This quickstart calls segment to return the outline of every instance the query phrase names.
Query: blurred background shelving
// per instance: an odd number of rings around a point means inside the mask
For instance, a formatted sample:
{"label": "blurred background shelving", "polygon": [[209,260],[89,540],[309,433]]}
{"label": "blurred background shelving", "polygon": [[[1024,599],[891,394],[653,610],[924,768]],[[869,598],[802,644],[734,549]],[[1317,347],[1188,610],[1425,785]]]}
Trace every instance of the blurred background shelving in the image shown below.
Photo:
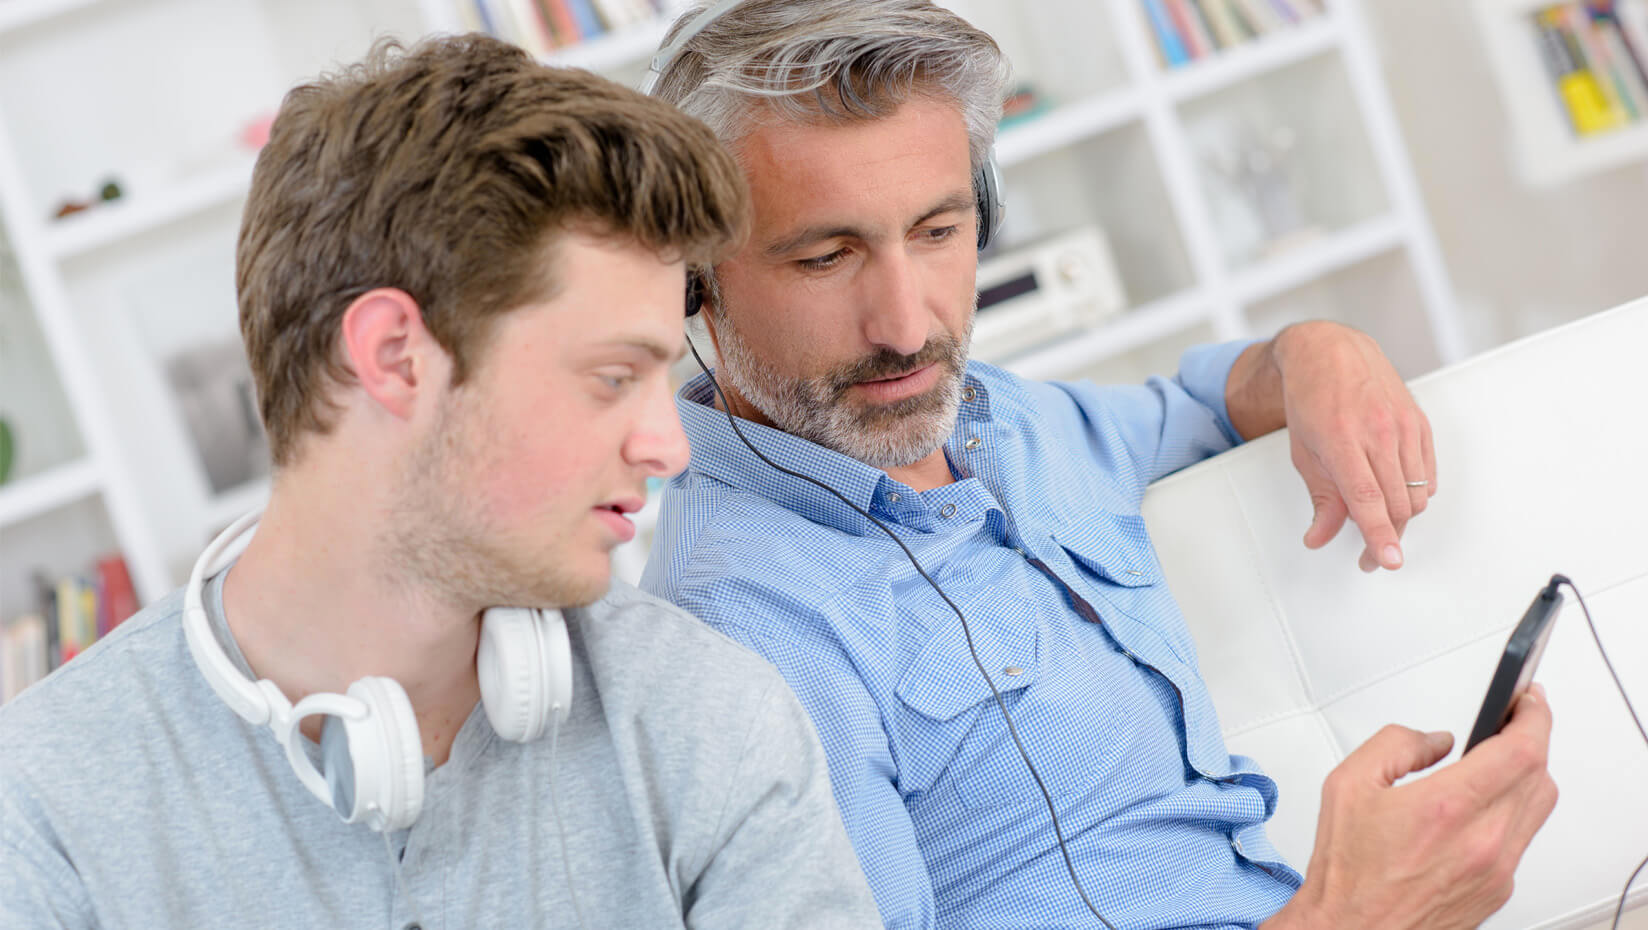
{"label": "blurred background shelving", "polygon": [[[1172,371],[1182,349],[1199,342],[1264,335],[1300,318],[1336,318],[1376,335],[1404,375],[1416,376],[1492,345],[1648,290],[1648,262],[1624,268],[1616,242],[1648,205],[1648,187],[1632,166],[1648,149],[1632,127],[1612,141],[1568,138],[1526,28],[1535,0],[1287,0],[1299,13],[1223,43],[1211,18],[1238,0],[949,0],[948,4],[993,34],[1015,63],[1018,92],[998,141],[1009,219],[981,267],[1004,267],[1064,235],[1092,231],[1117,298],[1082,321],[1001,353],[981,343],[978,355],[1033,377],[1132,381]],[[269,483],[239,340],[233,286],[233,243],[258,140],[288,86],[362,54],[382,33],[407,38],[486,25],[556,65],[588,68],[635,85],[683,0],[0,0],[0,415],[15,440],[15,459],[0,488],[0,625],[38,609],[39,580],[92,572],[111,553],[123,554],[139,601],[153,600],[181,582],[208,536],[266,497]],[[1208,16],[1179,57],[1170,54],[1155,8]],[[636,578],[645,557],[646,534],[617,553],[619,575]],[[557,1],[581,24],[581,31],[553,19]],[[649,529],[656,502],[637,521]]]}

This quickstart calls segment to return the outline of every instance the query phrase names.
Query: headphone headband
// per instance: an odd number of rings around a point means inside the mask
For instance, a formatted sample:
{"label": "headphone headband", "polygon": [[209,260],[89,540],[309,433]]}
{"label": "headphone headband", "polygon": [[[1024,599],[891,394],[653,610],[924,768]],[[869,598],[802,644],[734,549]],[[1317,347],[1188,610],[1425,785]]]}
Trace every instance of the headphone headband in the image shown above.
{"label": "headphone headband", "polygon": [[263,688],[246,678],[233,664],[212,632],[203,601],[203,589],[206,580],[218,574],[242,554],[253,536],[262,511],[258,510],[241,516],[218,535],[195,562],[185,591],[182,623],[188,648],[197,666],[215,693],[238,715],[254,726],[265,726],[277,715],[291,715],[291,706],[277,688]]}
{"label": "headphone headband", "polygon": [[690,24],[683,28],[674,41],[663,47],[654,55],[640,87],[642,93],[651,97],[664,71],[691,40],[706,29],[722,15],[744,0],[721,0],[707,8]]}

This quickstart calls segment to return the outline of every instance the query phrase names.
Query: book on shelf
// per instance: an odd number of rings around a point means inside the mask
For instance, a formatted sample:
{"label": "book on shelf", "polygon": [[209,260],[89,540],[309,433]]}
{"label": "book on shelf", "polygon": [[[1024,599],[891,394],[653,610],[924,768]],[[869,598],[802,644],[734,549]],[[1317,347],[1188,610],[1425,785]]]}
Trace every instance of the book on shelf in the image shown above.
{"label": "book on shelf", "polygon": [[122,556],[112,555],[99,559],[91,576],[69,575],[54,579],[36,575],[37,609],[0,624],[0,700],[7,700],[60,666],[71,661],[139,610],[129,570]]}
{"label": "book on shelf", "polygon": [[1140,0],[1163,62],[1169,68],[1180,67],[1324,15],[1325,9],[1320,0]]}
{"label": "book on shelf", "polygon": [[1552,88],[1552,98],[1574,136],[1582,139],[1603,134],[1648,120],[1648,67],[1642,56],[1648,49],[1648,0],[1576,0],[1542,6],[1531,13],[1528,20],[1538,53]]}
{"label": "book on shelf", "polygon": [[459,20],[467,29],[485,32],[521,47],[538,57],[546,57],[554,52],[612,32],[652,22],[665,13],[664,0],[455,0]]}
{"label": "book on shelf", "polygon": [[0,626],[0,703],[10,700],[27,687],[45,677],[50,672],[48,639],[44,620],[37,614],[27,614]]}

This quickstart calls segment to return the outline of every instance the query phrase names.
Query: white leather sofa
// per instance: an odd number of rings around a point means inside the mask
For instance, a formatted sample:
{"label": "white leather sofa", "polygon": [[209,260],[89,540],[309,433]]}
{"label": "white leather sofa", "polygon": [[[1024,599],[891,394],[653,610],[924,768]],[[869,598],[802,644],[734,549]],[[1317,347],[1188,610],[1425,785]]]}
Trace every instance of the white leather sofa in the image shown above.
{"label": "white leather sofa", "polygon": [[[1272,435],[1163,480],[1150,490],[1143,509],[1166,575],[1189,621],[1230,749],[1257,758],[1279,783],[1282,798],[1270,829],[1274,842],[1302,871],[1311,855],[1322,778],[1351,750],[1388,722],[1454,732],[1456,761],[1510,630],[1553,571],[1571,576],[1586,597],[1610,656],[1641,712],[1648,716],[1648,299],[1510,345],[1416,381],[1411,388],[1432,421],[1439,466],[1438,494],[1404,534],[1406,568],[1364,576],[1356,566],[1361,537],[1350,524],[1325,550],[1308,551],[1301,542],[1312,513],[1303,483],[1290,464],[1287,435]],[[1629,873],[1648,852],[1648,753],[1595,649],[1576,601],[1568,596],[1539,671],[1556,717],[1549,765],[1562,793],[1557,808],[1524,857],[1512,900],[1483,926],[1493,928],[1604,927]],[[1648,873],[1630,903],[1648,902]],[[1648,926],[1646,910],[1627,916],[1627,925]]]}

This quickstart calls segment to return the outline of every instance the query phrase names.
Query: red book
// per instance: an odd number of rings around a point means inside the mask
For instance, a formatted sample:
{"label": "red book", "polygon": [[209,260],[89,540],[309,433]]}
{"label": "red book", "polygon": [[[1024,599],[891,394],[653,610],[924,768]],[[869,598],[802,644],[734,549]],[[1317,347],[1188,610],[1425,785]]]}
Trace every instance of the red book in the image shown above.
{"label": "red book", "polygon": [[138,611],[139,606],[128,568],[123,558],[117,554],[98,560],[96,568],[102,595],[99,604],[97,631],[100,638]]}
{"label": "red book", "polygon": [[1207,34],[1195,12],[1191,9],[1187,0],[1167,0],[1166,6],[1175,29],[1184,40],[1191,59],[1199,59],[1209,54],[1213,47],[1211,39]]}

